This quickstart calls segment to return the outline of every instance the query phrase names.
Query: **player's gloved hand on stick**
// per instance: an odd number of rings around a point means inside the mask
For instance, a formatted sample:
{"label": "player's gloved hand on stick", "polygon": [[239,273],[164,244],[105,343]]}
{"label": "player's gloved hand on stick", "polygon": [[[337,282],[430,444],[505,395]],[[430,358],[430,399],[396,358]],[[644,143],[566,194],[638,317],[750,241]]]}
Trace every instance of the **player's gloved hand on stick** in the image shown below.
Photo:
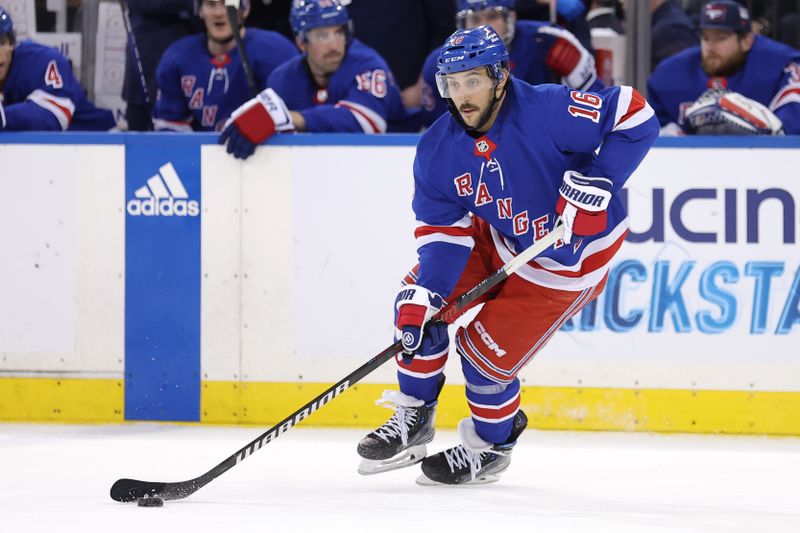
{"label": "player's gloved hand on stick", "polygon": [[708,89],[686,110],[685,119],[688,128],[692,133],[701,134],[744,135],[784,135],[782,122],[774,113],[761,103],[734,92],[723,89]]}
{"label": "player's gloved hand on stick", "polygon": [[570,245],[573,235],[582,236],[596,235],[606,229],[607,223],[607,210],[612,194],[612,183],[610,179],[599,177],[588,177],[574,171],[566,171],[559,189],[560,196],[557,202],[556,210],[561,217],[565,227],[563,241]]}
{"label": "player's gloved hand on stick", "polygon": [[578,90],[587,90],[594,82],[596,78],[595,61],[592,55],[583,46],[574,35],[565,29],[551,26],[543,26],[538,29],[539,37],[551,43],[546,58],[546,63],[548,67],[560,76],[563,84]]}
{"label": "player's gloved hand on stick", "polygon": [[442,340],[442,335],[447,335],[447,325],[443,324],[432,327],[424,327],[430,318],[444,306],[444,300],[438,295],[421,286],[410,284],[401,288],[395,300],[396,318],[395,325],[403,346],[404,358],[411,358],[426,345],[435,346]]}
{"label": "player's gloved hand on stick", "polygon": [[250,100],[235,110],[225,125],[219,139],[219,144],[227,144],[227,152],[240,159],[246,159],[254,153],[256,146],[268,139],[277,132],[293,131],[294,126],[290,113],[284,102],[274,90],[267,88],[256,97]]}

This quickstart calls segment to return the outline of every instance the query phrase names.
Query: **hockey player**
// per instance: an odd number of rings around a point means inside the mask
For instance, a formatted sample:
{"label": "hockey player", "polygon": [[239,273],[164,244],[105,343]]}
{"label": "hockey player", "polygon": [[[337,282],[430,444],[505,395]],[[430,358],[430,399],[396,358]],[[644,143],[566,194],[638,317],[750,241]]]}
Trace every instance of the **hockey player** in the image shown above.
{"label": "hockey player", "polygon": [[649,96],[662,128],[662,135],[680,135],[688,133],[709,134],[800,134],[800,51],[751,32],[749,14],[746,8],[731,0],[719,0],[706,3],[701,10],[700,26],[702,32],[701,45],[686,50],[663,61],[648,80]]}
{"label": "hockey player", "polygon": [[[245,72],[223,0],[198,0],[198,13],[205,25],[207,32],[186,37],[172,44],[163,55],[157,70],[158,95],[153,113],[155,130],[192,131],[219,131],[234,110],[252,97]],[[252,28],[245,29],[242,24],[249,11],[249,0],[242,0],[239,12],[239,22],[242,42],[251,66],[255,83],[260,91],[266,87],[268,77],[277,66],[297,55],[297,51],[289,40],[276,32]]]}
{"label": "hockey player", "polygon": [[[516,0],[457,0],[457,26],[465,30],[485,24],[489,25],[501,36],[510,52],[510,67],[515,77],[532,84],[558,82],[581,91],[595,91],[603,88],[603,84],[597,79],[594,58],[569,31],[540,21],[516,21]],[[432,51],[426,59],[417,87],[421,87],[421,94],[416,94],[410,89],[403,94],[406,107],[422,106],[421,117],[423,126],[429,126],[448,109],[445,101],[437,95],[435,78],[440,48]]]}
{"label": "hockey player", "polygon": [[471,322],[455,334],[455,345],[466,382],[466,397],[472,416],[458,424],[462,444],[423,459],[420,484],[484,483],[497,480],[509,464],[511,452],[527,421],[520,408],[520,382],[517,375],[561,326],[603,291],[611,259],[625,240],[629,224],[618,192],[653,144],[660,130],[652,109],[633,87],[614,87],[589,94],[556,84],[530,85],[510,75],[509,54],[500,37],[488,26],[454,32],[438,56],[437,87],[451,114],[440,117],[420,139],[414,164],[416,229],[419,263],[407,276],[395,302],[397,331],[405,352],[397,358],[399,391],[386,391],[381,402],[395,410],[388,422],[365,437],[358,445],[362,475],[408,466],[422,460],[434,435],[434,417],[449,348],[448,328],[440,322],[425,328],[426,321],[452,295],[459,295],[487,277],[511,258],[553,229],[559,216],[566,229],[562,240],[475,303],[486,303]]}
{"label": "hockey player", "polygon": [[116,123],[111,111],[97,108],[89,101],[73,74],[69,60],[55,49],[29,41],[20,42],[17,46],[12,18],[4,8],[0,6],[0,131],[67,130],[91,130],[106,131],[115,127]]}
{"label": "hockey player", "polygon": [[254,153],[255,147],[277,131],[340,132],[383,133],[387,131],[387,121],[393,118],[401,118],[405,113],[396,84],[385,61],[373,50],[351,36],[349,15],[340,0],[297,0],[293,5],[290,18],[297,45],[304,54],[282,65],[270,76],[268,89],[236,111],[220,138],[220,143],[227,144],[227,151],[238,158],[245,159]]}

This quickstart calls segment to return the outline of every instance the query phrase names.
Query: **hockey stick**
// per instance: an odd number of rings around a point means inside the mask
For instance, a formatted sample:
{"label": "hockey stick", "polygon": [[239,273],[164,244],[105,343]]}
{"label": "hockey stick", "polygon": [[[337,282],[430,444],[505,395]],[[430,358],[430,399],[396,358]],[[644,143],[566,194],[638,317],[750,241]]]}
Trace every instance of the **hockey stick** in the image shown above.
{"label": "hockey stick", "polygon": [[551,26],[557,26],[557,0],[549,0],[549,21]]}
{"label": "hockey stick", "polygon": [[134,60],[143,94],[145,104],[148,109],[152,111],[152,107],[149,95],[147,84],[135,35],[132,29],[132,25],[130,19],[130,12],[127,0],[119,0],[122,12],[123,22],[130,44],[130,53]]}
{"label": "hockey stick", "polygon": [[238,20],[238,13],[240,0],[225,0],[225,4],[229,20],[238,51],[240,56],[251,94],[254,99],[260,92],[256,83],[252,69],[241,38]]}
{"label": "hockey stick", "polygon": [[[110,489],[110,498],[122,502],[131,502],[143,497],[158,497],[168,500],[182,499],[189,496],[292,428],[356,383],[401,352],[402,346],[399,340],[384,350],[353,372],[326,390],[267,431],[201,476],[186,481],[176,482],[154,482],[135,480],[126,478],[117,480]],[[440,310],[431,320],[451,324],[465,308],[493,287],[507,278],[517,270],[561,239],[564,233],[564,226],[561,225],[505,264],[498,270]]]}

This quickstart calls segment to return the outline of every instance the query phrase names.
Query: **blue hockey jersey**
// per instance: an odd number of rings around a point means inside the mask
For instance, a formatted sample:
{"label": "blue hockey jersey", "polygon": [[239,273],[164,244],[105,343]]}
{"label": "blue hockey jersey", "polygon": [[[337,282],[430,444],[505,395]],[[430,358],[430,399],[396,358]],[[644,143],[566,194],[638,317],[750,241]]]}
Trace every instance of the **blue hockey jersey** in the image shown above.
{"label": "blue hockey jersey", "polygon": [[552,247],[516,272],[524,279],[554,289],[577,291],[596,285],[607,273],[609,261],[624,239],[628,229],[628,219],[618,193],[625,182],[643,159],[658,135],[659,129],[653,110],[636,90],[630,87],[613,87],[594,93],[582,93],[560,85],[546,84],[536,86],[511,78],[511,83],[495,123],[486,134],[476,139],[467,134],[449,114],[441,117],[423,135],[418,145],[414,166],[415,193],[412,205],[417,219],[416,239],[420,264],[418,284],[445,297],[451,293],[466,263],[473,245],[471,216],[478,216],[490,225],[495,248],[502,260],[506,261],[548,233],[556,223],[555,209],[564,172],[572,169],[589,176],[605,177],[613,182],[613,195],[608,211],[608,228],[599,234],[574,240],[572,244]]}
{"label": "blue hockey jersey", "polygon": [[706,89],[726,87],[766,106],[783,122],[784,130],[787,134],[800,134],[800,51],[762,36],[757,35],[753,46],[747,56],[744,67],[733,76],[725,78],[710,77],[702,70],[700,46],[693,47],[664,60],[653,73],[648,81],[648,97],[662,126],[675,123],[685,130],[684,115],[686,110]]}
{"label": "blue hockey jersey", "polygon": [[404,111],[398,88],[386,63],[375,51],[354,38],[349,44],[344,58],[338,69],[331,77],[327,87],[317,86],[308,68],[305,56],[297,57],[277,68],[269,78],[269,86],[278,93],[290,110],[300,112],[304,117],[308,132],[340,132],[383,133],[387,132],[387,121],[402,118]]}
{"label": "blue hockey jersey", "polygon": [[[546,64],[545,60],[550,49],[550,40],[544,38],[538,31],[540,27],[550,25],[546,22],[530,21],[518,21],[515,25],[514,39],[510,49],[510,68],[515,77],[531,84],[558,83],[558,77]],[[435,76],[438,71],[437,62],[441,47],[431,52],[427,57],[422,69],[423,84],[422,89],[421,118],[424,126],[429,126],[440,116],[447,111],[446,102],[440,97],[435,80]],[[596,91],[601,89],[605,86],[597,79],[587,90]]]}
{"label": "blue hockey jersey", "polygon": [[[219,131],[233,111],[252,98],[240,56],[237,48],[222,56],[212,56],[207,47],[207,37],[204,33],[186,37],[174,43],[165,51],[157,70],[158,94],[153,114],[155,130],[194,131]],[[268,78],[276,67],[298,55],[297,49],[286,37],[271,31],[248,28],[243,39],[243,44],[252,68],[255,82],[259,91],[266,88]]]}
{"label": "blue hockey jersey", "polygon": [[29,41],[23,41],[14,50],[10,67],[1,95],[5,114],[7,131],[66,130],[85,130],[106,131],[116,127],[116,122],[111,111],[98,108],[88,100],[73,72],[68,59],[55,49]]}

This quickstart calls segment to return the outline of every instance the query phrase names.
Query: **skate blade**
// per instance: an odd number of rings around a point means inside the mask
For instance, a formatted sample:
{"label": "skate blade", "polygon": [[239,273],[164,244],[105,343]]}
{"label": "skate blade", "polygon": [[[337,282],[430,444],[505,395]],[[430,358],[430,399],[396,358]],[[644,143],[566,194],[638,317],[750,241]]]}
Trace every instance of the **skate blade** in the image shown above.
{"label": "skate blade", "polygon": [[425,445],[418,445],[410,448],[389,459],[383,460],[371,460],[362,458],[358,468],[358,473],[362,475],[373,475],[403,468],[419,463],[427,456],[427,449]]}
{"label": "skate blade", "polygon": [[500,477],[500,473],[485,475],[476,477],[476,479],[456,484],[447,484],[436,481],[429,478],[423,473],[416,480],[416,484],[423,486],[456,486],[477,485],[481,485],[499,481]]}

